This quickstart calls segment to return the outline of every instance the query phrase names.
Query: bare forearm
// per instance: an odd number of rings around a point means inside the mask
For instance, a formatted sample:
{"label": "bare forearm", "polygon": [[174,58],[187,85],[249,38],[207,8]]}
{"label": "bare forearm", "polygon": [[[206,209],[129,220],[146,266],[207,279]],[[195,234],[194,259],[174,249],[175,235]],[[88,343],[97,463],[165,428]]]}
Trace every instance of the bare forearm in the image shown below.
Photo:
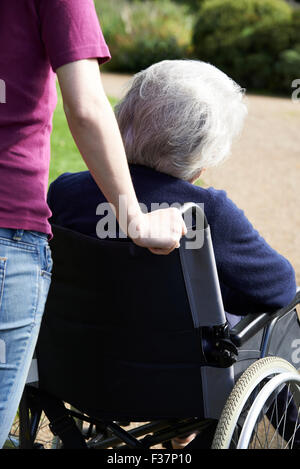
{"label": "bare forearm", "polygon": [[[126,201],[128,205],[122,208],[127,211],[128,221],[140,211],[132,183],[122,141],[113,111],[108,100],[102,98],[100,103],[92,109],[89,114],[82,117],[74,116],[66,110],[66,114],[71,132],[79,150],[96,182],[101,189],[108,201],[114,205],[118,220],[120,217],[119,196],[124,195],[122,202]],[[127,229],[123,225],[122,229]]]}

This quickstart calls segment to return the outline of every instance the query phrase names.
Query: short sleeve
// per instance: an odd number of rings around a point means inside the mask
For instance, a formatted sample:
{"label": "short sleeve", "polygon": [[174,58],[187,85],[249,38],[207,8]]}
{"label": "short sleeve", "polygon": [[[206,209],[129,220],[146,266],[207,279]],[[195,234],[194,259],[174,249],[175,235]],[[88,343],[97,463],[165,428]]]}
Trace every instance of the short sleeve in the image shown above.
{"label": "short sleeve", "polygon": [[100,64],[105,62],[111,59],[109,49],[104,38],[96,12],[93,0],[40,0],[39,5],[39,13],[41,25],[41,36],[52,67],[54,71],[61,66],[75,61],[92,58],[97,58]]}

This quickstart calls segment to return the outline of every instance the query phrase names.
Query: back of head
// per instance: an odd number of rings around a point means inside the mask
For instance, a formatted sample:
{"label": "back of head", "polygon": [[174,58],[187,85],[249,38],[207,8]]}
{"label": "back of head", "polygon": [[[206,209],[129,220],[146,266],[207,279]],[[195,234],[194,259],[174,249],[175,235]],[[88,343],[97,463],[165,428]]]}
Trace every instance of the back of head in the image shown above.
{"label": "back of head", "polygon": [[244,91],[225,74],[212,65],[194,60],[166,60],[153,65],[137,74],[133,78],[128,92],[116,108],[116,114],[129,163],[144,165],[185,180],[191,180],[201,169],[218,164],[228,156],[233,139],[241,130],[247,110],[243,101]]}

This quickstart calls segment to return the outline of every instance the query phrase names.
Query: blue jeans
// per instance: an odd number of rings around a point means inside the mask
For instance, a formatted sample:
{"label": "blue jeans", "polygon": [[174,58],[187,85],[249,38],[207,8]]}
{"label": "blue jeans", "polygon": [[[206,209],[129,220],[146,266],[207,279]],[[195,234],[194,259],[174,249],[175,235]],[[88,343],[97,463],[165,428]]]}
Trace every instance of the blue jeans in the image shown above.
{"label": "blue jeans", "polygon": [[37,340],[45,304],[51,280],[52,258],[46,235],[42,233],[20,230],[4,229],[0,228],[0,449],[4,445],[17,411],[28,373]]}

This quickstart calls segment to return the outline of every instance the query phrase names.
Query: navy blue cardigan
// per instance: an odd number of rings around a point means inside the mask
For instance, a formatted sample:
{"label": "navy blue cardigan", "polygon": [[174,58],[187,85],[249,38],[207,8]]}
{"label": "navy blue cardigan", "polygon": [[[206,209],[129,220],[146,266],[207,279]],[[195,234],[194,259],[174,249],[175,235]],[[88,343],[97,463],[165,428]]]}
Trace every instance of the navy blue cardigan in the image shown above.
{"label": "navy blue cardigan", "polygon": [[[225,311],[238,315],[253,312],[273,311],[288,304],[296,293],[295,273],[289,262],[282,256],[272,249],[253,227],[244,214],[227,196],[225,192],[211,188],[205,189],[143,166],[131,165],[130,169],[134,186],[138,200],[146,205],[150,211],[151,203],[178,203],[182,204],[187,202],[204,203],[204,209],[210,226]],[[65,173],[55,180],[50,186],[48,196],[48,203],[53,215],[50,221],[58,225],[92,236],[96,237],[96,225],[100,218],[96,213],[96,208],[100,203],[105,202],[105,198],[99,189],[88,171],[77,173]]]}

